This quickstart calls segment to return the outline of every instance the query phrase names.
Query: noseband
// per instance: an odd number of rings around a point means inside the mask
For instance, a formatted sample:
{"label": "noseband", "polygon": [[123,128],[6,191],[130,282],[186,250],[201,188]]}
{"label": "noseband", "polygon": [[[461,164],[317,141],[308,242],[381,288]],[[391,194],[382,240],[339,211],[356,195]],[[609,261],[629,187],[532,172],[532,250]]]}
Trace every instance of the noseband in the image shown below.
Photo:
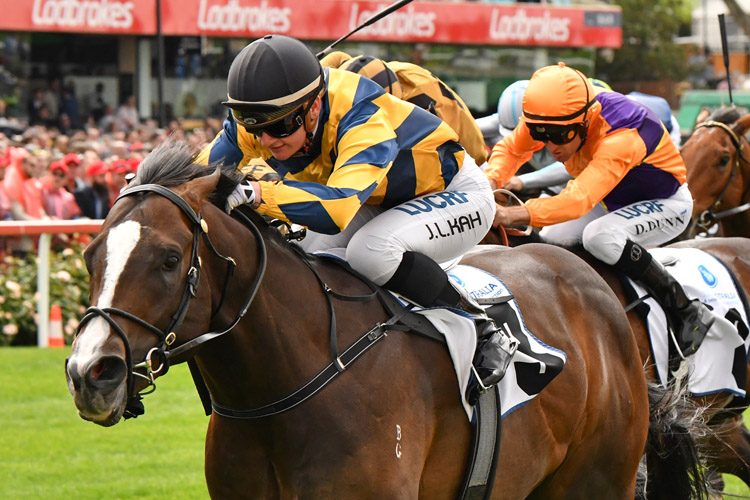
{"label": "noseband", "polygon": [[[126,311],[111,307],[105,308],[89,307],[79,324],[76,334],[92,319],[98,316],[103,318],[124,343],[126,353],[128,402],[123,416],[126,418],[135,417],[143,413],[143,406],[140,401],[142,395],[149,394],[155,390],[155,377],[167,373],[171,359],[175,364],[184,361],[180,356],[189,357],[189,352],[203,343],[227,333],[233,329],[246,313],[260,286],[266,267],[266,251],[261,234],[256,226],[248,220],[246,225],[254,231],[259,247],[259,270],[250,289],[251,291],[242,308],[229,327],[221,331],[205,333],[175,348],[171,348],[177,339],[177,333],[187,313],[191,299],[195,298],[200,279],[201,260],[198,254],[201,235],[212,253],[226,262],[228,266],[221,298],[212,318],[216,315],[223,304],[228,285],[236,266],[236,261],[219,253],[208,236],[208,226],[204,219],[181,197],[174,192],[160,185],[154,184],[145,184],[131,187],[119,195],[115,203],[121,199],[139,193],[155,193],[169,200],[179,207],[192,223],[193,239],[190,262],[191,266],[187,273],[185,287],[180,303],[167,328],[162,330],[148,322]],[[159,339],[159,343],[148,352],[144,360],[133,365],[131,347],[125,332],[111,316],[120,316],[137,324],[153,334]],[[134,375],[146,380],[149,384],[141,391],[135,392]],[[159,362],[158,368],[153,368],[154,358]],[[235,212],[241,217],[246,218],[241,213]],[[139,372],[138,369],[145,370],[145,374]]]}
{"label": "noseband", "polygon": [[[705,232],[713,222],[746,211],[750,208],[750,203],[746,203],[734,208],[718,212],[716,212],[720,206],[724,197],[739,169],[741,159],[746,163],[750,163],[743,153],[743,145],[741,139],[727,124],[716,121],[706,121],[697,125],[696,128],[707,127],[718,127],[725,131],[729,136],[737,151],[729,178],[716,200],[710,207],[699,215],[695,224]],[[750,189],[750,183],[749,181],[740,198],[740,204],[747,194]]]}

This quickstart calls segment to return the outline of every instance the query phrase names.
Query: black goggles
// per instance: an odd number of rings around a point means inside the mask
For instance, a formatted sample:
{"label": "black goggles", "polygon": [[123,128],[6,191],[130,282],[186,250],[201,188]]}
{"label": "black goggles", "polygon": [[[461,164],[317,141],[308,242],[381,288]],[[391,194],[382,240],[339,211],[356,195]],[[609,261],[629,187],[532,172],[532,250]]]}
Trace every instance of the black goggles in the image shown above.
{"label": "black goggles", "polygon": [[566,125],[558,125],[543,123],[527,123],[526,124],[530,132],[531,137],[536,141],[547,142],[557,145],[564,145],[570,143],[576,136],[581,128],[581,124],[577,123]]}
{"label": "black goggles", "polygon": [[304,123],[304,119],[312,104],[311,101],[309,105],[303,104],[296,107],[279,118],[278,113],[260,113],[256,111],[245,111],[241,109],[232,108],[231,111],[234,118],[240,124],[250,133],[258,137],[265,133],[276,138],[285,138],[296,132]]}

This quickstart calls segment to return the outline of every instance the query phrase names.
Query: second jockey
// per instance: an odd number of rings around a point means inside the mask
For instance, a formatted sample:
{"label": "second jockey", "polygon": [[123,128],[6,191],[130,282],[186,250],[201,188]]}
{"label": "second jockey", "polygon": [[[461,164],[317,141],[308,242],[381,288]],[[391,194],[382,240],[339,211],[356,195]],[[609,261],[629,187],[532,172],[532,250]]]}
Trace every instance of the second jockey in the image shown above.
{"label": "second jockey", "polygon": [[653,112],[617,92],[595,92],[591,82],[580,72],[561,63],[537,70],[528,83],[523,99],[523,114],[519,126],[494,147],[486,173],[493,187],[503,186],[521,165],[545,145],[574,178],[559,195],[528,200],[524,205],[511,207],[497,205],[494,224],[505,226],[524,224],[543,228],[540,234],[545,241],[562,245],[581,243],[590,254],[644,285],[665,307],[667,313],[677,325],[676,333],[683,355],[692,354],[699,347],[713,320],[711,313],[701,301],[689,299],[680,285],[644,247],[658,246],[678,236],[687,226],[692,210],[692,196],[686,183],[686,167],[666,128]]}

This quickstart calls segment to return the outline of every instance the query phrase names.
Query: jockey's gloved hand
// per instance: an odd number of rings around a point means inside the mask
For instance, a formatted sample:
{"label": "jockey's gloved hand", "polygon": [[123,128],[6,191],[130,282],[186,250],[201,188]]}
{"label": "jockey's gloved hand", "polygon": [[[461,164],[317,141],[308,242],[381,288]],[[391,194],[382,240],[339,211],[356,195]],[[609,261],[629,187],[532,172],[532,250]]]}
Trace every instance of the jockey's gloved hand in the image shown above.
{"label": "jockey's gloved hand", "polygon": [[258,198],[255,188],[250,180],[245,180],[237,185],[232,193],[228,196],[227,201],[226,211],[229,212],[236,207],[243,204],[254,204]]}

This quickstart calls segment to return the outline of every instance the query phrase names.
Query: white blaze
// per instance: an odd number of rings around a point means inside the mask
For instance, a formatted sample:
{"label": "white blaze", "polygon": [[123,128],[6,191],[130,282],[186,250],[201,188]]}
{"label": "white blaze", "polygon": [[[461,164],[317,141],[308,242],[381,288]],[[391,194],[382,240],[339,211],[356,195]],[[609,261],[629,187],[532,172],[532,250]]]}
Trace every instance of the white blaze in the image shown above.
{"label": "white blaze", "polygon": [[[111,307],[112,302],[119,279],[129,259],[132,252],[140,238],[141,225],[135,221],[126,221],[109,230],[106,242],[106,253],[105,270],[102,289],[97,301],[96,307],[101,308]],[[110,328],[108,323],[102,317],[95,317],[86,324],[85,330],[77,339],[71,359],[75,358],[80,370],[88,364],[87,359],[94,356],[104,343],[108,336]]]}

